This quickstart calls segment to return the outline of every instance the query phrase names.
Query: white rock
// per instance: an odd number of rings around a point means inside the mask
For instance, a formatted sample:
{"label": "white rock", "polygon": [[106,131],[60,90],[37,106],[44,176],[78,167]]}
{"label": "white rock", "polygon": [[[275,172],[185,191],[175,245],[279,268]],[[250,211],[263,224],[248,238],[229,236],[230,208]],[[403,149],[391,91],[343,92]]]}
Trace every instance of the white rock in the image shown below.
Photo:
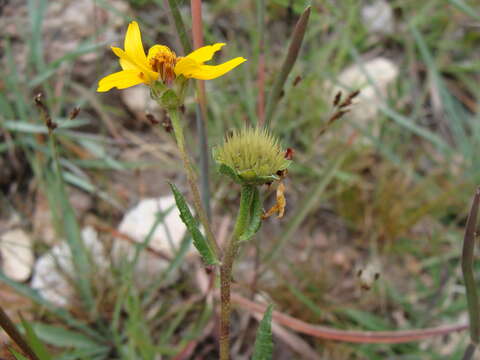
{"label": "white rock", "polygon": [[[379,57],[366,62],[361,65],[353,65],[344,70],[338,77],[339,86],[335,86],[331,93],[333,98],[338,91],[349,92],[344,89],[360,89],[361,92],[351,109],[350,115],[355,119],[366,121],[373,120],[378,113],[380,105],[386,96],[388,87],[397,77],[399,72],[397,65],[390,60],[382,57]],[[361,123],[360,126],[366,125]]]}
{"label": "white rock", "polygon": [[[35,264],[34,273],[31,283],[31,287],[39,292],[42,297],[57,306],[64,307],[71,303],[75,295],[75,291],[72,282],[68,280],[75,276],[74,267],[71,260],[71,254],[69,246],[66,241],[54,246],[46,253],[41,256]],[[90,255],[90,259],[94,260],[96,269],[105,271],[108,267],[108,260],[105,254],[103,245],[98,238],[98,233],[91,227],[85,227],[81,233],[84,244]]]}
{"label": "white rock", "polygon": [[[128,212],[124,217],[118,228],[120,232],[129,236],[137,242],[142,243],[150,232],[159,214],[165,213],[163,220],[157,226],[150,240],[149,246],[154,250],[161,252],[169,257],[173,257],[179,247],[186,232],[186,228],[181,219],[175,204],[175,200],[173,196],[166,196],[158,198],[149,198],[141,200],[139,204]],[[191,246],[186,256],[196,254],[195,250]]]}
{"label": "white rock", "polygon": [[[31,287],[37,290],[41,296],[53,304],[60,307],[64,307],[73,302],[76,297],[76,293],[72,281],[75,276],[75,270],[72,262],[70,248],[65,241],[54,246],[46,253],[41,256],[35,264],[33,278],[32,276]],[[92,266],[97,272],[104,273],[110,268],[110,260],[105,251],[103,243],[99,240],[97,232],[94,228],[88,226],[83,228],[81,234],[84,245],[88,252],[90,260],[94,262]]]}
{"label": "white rock", "polygon": [[[173,196],[169,196],[156,199],[144,199],[134,208],[126,214],[119,227],[120,232],[127,235],[138,243],[142,243],[154,224],[158,213],[162,211],[168,212],[153,234],[149,246],[154,250],[162,253],[169,257],[173,257],[180,245],[186,230],[177,210]],[[73,302],[76,295],[70,279],[75,277],[74,267],[71,261],[71,254],[67,242],[62,242],[40,257],[36,263],[31,284],[45,299],[58,306],[64,307]],[[116,239],[108,256],[105,252],[105,248],[94,229],[86,226],[82,231],[82,238],[93,262],[93,267],[99,272],[104,273],[108,271],[112,261],[115,265],[119,265],[123,262],[130,261],[134,258],[137,246],[124,239]],[[138,260],[134,275],[135,283],[137,287],[150,286],[153,280],[169,267],[170,262],[164,258],[145,250],[140,250]],[[169,274],[168,278],[163,281],[162,286],[168,286],[177,280],[179,276],[178,270]],[[195,250],[191,247],[189,254],[195,254]]]}
{"label": "white rock", "polygon": [[394,32],[394,22],[393,12],[392,8],[388,2],[384,0],[377,0],[372,3],[363,7],[361,12],[364,24],[370,32],[377,33],[386,34],[390,34]]}
{"label": "white rock", "polygon": [[34,260],[34,256],[32,246],[32,240],[22,229],[16,229],[7,232],[2,235],[0,239],[0,251],[2,268],[5,275],[16,281],[24,281],[28,279],[32,270]]}
{"label": "white rock", "polygon": [[144,118],[146,113],[156,114],[160,112],[160,107],[157,102],[152,99],[150,95],[150,89],[146,86],[135,86],[122,90],[121,95],[122,99],[127,106],[136,116],[140,118]]}

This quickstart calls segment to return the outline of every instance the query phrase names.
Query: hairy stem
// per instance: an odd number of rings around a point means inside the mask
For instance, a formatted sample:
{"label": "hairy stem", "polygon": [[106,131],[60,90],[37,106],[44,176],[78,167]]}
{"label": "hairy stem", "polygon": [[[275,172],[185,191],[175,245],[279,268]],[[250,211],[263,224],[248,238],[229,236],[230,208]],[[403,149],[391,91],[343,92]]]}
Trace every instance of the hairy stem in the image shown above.
{"label": "hairy stem", "polygon": [[185,140],[182,126],[180,122],[179,113],[179,109],[176,108],[167,110],[171,119],[175,137],[184,165],[187,175],[188,184],[192,193],[194,206],[195,210],[199,217],[199,219],[205,230],[206,236],[208,241],[216,253],[217,257],[219,257],[220,252],[209,223],[207,215],[202,205],[199,189],[198,190],[196,175],[188,155],[185,148]]}
{"label": "hairy stem", "polygon": [[233,264],[238,252],[239,244],[239,239],[248,226],[250,218],[250,209],[253,197],[256,187],[249,185],[242,186],[241,195],[240,206],[233,232],[227,245],[222,261],[220,272],[221,290],[220,288],[221,297],[220,336],[220,360],[228,360],[230,351],[230,321],[231,303],[230,299],[231,289],[231,283]]}

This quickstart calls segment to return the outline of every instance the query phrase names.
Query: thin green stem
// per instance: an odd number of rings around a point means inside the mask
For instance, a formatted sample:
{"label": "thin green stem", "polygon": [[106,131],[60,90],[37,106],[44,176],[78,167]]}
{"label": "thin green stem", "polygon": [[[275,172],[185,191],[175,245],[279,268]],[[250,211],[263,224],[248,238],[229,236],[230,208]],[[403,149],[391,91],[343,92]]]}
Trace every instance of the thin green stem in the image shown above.
{"label": "thin green stem", "polygon": [[185,25],[182,18],[178,5],[179,1],[177,0],[167,0],[169,5],[170,10],[172,15],[175,27],[185,54],[191,53],[192,49],[190,40],[188,37]]}
{"label": "thin green stem", "polygon": [[222,260],[222,264],[220,270],[221,294],[220,336],[220,360],[229,360],[230,350],[230,323],[231,303],[230,299],[231,289],[231,283],[233,264],[238,252],[240,236],[244,233],[248,226],[250,218],[250,210],[253,197],[255,191],[255,187],[251,185],[242,185],[240,206],[235,225]]}
{"label": "thin green stem", "polygon": [[[199,151],[200,179],[201,193],[203,205],[207,213],[207,217],[210,219],[211,212],[210,205],[209,157],[207,131],[207,106],[205,84],[203,80],[197,80],[196,83],[197,96],[196,119],[196,123],[198,131],[199,143]],[[202,0],[191,0],[192,26],[192,33],[194,50],[203,46],[202,4]]]}
{"label": "thin green stem", "polygon": [[192,192],[194,206],[195,210],[199,217],[199,219],[205,230],[207,239],[219,259],[220,251],[210,226],[206,212],[202,206],[200,193],[197,184],[196,175],[185,147],[185,139],[182,126],[180,122],[179,109],[174,108],[172,109],[168,109],[168,113],[172,122],[175,137],[184,165],[187,174],[187,178],[191,192]]}

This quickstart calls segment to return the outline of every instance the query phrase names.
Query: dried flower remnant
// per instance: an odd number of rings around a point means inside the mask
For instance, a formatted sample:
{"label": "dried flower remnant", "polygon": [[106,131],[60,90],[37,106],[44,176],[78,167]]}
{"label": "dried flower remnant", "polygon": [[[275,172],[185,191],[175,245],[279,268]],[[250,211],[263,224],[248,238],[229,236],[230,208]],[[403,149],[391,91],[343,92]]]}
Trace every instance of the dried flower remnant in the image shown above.
{"label": "dried flower remnant", "polygon": [[285,193],[285,185],[281,182],[280,182],[277,188],[276,193],[276,202],[266,213],[262,215],[262,219],[266,219],[276,213],[278,214],[276,218],[282,218],[284,214],[286,205],[286,201],[284,193]]}
{"label": "dried flower remnant", "polygon": [[204,63],[212,59],[213,55],[226,44],[222,43],[201,47],[184,57],[179,57],[165,45],[153,45],[146,55],[142,42],[140,30],[137,22],[133,21],[129,24],[124,43],[124,50],[117,47],[112,47],[112,51],[118,56],[122,70],[104,77],[99,82],[97,92],[106,92],[113,88],[122,89],[143,83],[151,87],[156,82],[160,82],[166,85],[170,85],[179,77],[209,80],[222,76],[245,61],[244,57],[238,57],[219,65],[204,65]]}

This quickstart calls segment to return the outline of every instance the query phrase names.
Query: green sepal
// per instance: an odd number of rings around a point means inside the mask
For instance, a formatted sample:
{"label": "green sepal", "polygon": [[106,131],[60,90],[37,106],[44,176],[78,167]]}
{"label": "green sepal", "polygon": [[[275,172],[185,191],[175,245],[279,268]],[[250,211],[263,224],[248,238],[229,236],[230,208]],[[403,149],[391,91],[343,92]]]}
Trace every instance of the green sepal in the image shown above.
{"label": "green sepal", "polygon": [[253,353],[252,360],[271,360],[273,355],[273,342],[272,338],[271,325],[273,309],[273,305],[270,304],[266,310],[257,330]]}
{"label": "green sepal", "polygon": [[160,99],[160,103],[164,109],[175,109],[179,108],[182,104],[182,103],[180,99],[177,95],[174,90],[170,89],[168,89],[161,95]]}
{"label": "green sepal", "polygon": [[259,185],[270,183],[272,182],[280,179],[280,177],[275,175],[263,176],[259,176],[250,172],[253,170],[248,170],[238,174],[242,182],[242,184]]}
{"label": "green sepal", "polygon": [[191,212],[188,206],[186,201],[182,195],[174,184],[170,183],[170,186],[174,195],[177,207],[180,213],[180,217],[183,222],[187,228],[192,237],[194,245],[200,254],[204,262],[208,265],[216,265],[220,263],[216,256],[214,251],[206,239],[200,231],[198,225]]}
{"label": "green sepal", "polygon": [[160,81],[156,81],[151,84],[150,89],[150,94],[151,98],[159,102],[164,93],[170,89],[162,82]]}
{"label": "green sepal", "polygon": [[219,173],[220,173],[229,177],[235,182],[239,184],[243,184],[244,183],[242,180],[232,168],[224,164],[220,164],[218,169]]}
{"label": "green sepal", "polygon": [[244,233],[240,236],[239,240],[240,242],[247,241],[253,237],[258,231],[261,225],[262,216],[263,212],[263,208],[262,203],[260,198],[259,189],[255,188],[251,205],[250,223]]}

